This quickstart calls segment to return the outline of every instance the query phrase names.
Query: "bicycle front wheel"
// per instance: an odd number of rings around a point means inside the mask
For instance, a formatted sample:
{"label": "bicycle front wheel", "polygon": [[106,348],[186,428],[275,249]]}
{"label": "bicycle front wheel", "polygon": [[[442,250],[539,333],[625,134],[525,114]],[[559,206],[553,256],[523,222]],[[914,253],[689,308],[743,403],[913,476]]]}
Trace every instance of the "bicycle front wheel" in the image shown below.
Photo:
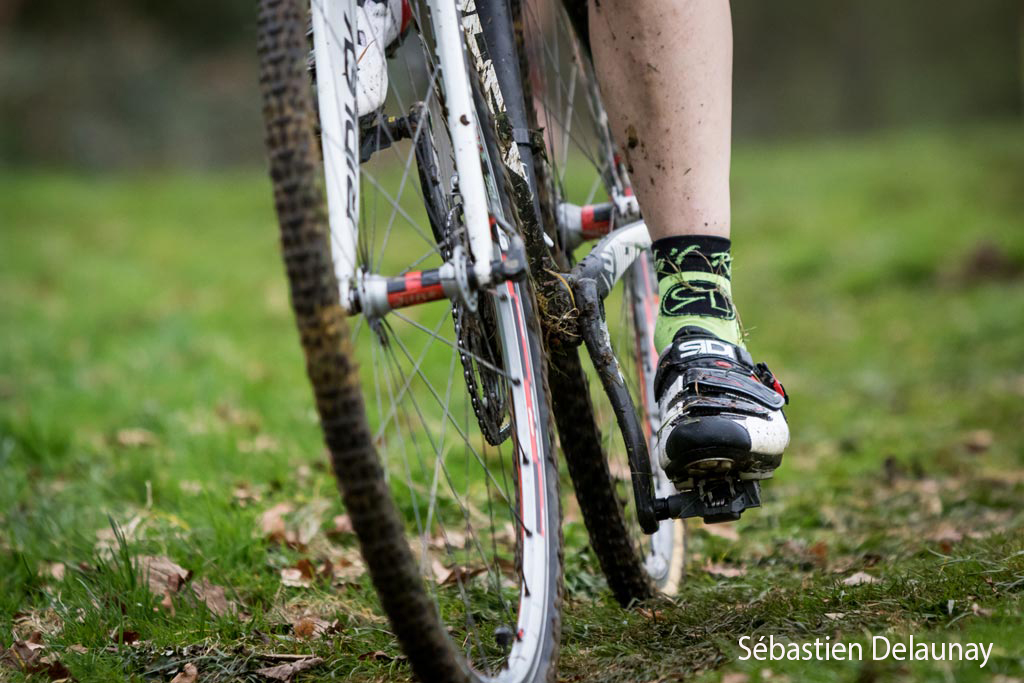
{"label": "bicycle front wheel", "polygon": [[[399,306],[419,302],[400,288],[388,291],[390,314],[346,320],[338,274],[402,276],[407,283],[421,283],[421,272],[456,258],[468,248],[447,115],[454,99],[435,59],[437,32],[423,6],[411,5],[413,30],[391,55],[382,107],[360,116],[344,107],[314,104],[348,82],[348,72],[334,73],[323,65],[344,63],[346,41],[358,41],[354,2],[314,5],[313,38],[309,41],[310,5],[302,0],[261,0],[259,46],[267,146],[291,296],[321,424],[341,493],[380,601],[415,674],[423,681],[544,681],[554,679],[560,621],[562,559],[558,475],[553,454],[546,370],[533,292],[528,279],[399,310]],[[494,258],[506,256],[517,223],[503,166],[495,155],[492,118],[476,99],[488,207],[496,222]],[[335,224],[334,188],[340,183],[360,198],[342,208],[359,212],[357,235]],[[340,170],[322,162],[348,140],[358,130],[359,154]],[[338,262],[354,254],[355,264]]]}

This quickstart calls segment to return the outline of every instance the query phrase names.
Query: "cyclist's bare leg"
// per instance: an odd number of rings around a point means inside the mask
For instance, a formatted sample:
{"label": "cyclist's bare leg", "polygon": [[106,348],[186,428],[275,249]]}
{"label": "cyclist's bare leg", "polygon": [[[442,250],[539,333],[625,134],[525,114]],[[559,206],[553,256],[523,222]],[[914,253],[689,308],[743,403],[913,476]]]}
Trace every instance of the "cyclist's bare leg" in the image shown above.
{"label": "cyclist's bare leg", "polygon": [[597,70],[613,130],[632,168],[631,179],[653,239],[674,235],[691,234],[730,236],[730,201],[729,182],[731,135],[732,29],[729,3],[725,0],[590,0],[590,38]]}
{"label": "cyclist's bare leg", "polygon": [[744,478],[768,478],[779,464],[790,435],[781,409],[787,395],[765,365],[755,366],[745,349],[731,294],[730,189],[732,54],[732,30],[729,0],[590,0],[590,37],[597,71],[613,132],[627,160],[639,204],[652,237],[661,301],[654,339],[661,353],[654,387],[664,422],[658,441],[660,462],[679,487],[688,488],[701,480],[742,474]]}

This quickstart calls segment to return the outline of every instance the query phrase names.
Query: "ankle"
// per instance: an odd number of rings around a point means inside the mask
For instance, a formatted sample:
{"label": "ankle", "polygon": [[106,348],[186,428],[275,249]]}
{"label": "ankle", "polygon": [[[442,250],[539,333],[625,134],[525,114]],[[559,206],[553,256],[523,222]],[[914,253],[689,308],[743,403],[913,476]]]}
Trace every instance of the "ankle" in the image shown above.
{"label": "ankle", "polygon": [[709,235],[686,235],[657,239],[652,245],[657,271],[661,301],[655,332],[655,341],[659,351],[670,345],[677,331],[688,326],[698,327],[719,338],[742,347],[742,334],[731,293],[731,266],[730,241],[726,238]]}

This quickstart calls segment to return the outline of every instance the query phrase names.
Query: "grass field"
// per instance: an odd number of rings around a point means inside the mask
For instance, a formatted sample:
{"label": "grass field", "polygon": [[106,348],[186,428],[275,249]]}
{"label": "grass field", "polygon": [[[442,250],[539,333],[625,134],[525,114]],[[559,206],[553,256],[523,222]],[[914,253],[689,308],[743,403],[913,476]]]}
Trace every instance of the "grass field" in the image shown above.
{"label": "grass field", "polygon": [[[794,398],[788,413],[795,438],[782,468],[765,489],[765,505],[730,527],[691,525],[687,582],[678,598],[624,613],[610,599],[571,504],[567,504],[568,567],[561,677],[568,681],[1024,681],[1024,130],[1019,125],[897,133],[846,141],[741,148],[734,164],[734,291],[755,357],[768,361]],[[294,680],[405,680],[409,675],[352,549],[352,536],[332,526],[341,509],[325,460],[288,303],[267,179],[256,170],[196,176],[166,173],[102,178],[38,172],[0,174],[0,646],[38,633],[54,679],[69,671],[79,681],[168,681],[191,661],[204,681],[267,680],[257,670],[291,661],[286,655],[318,654],[325,661]],[[872,638],[995,643],[984,670],[975,662],[743,662],[737,639],[770,635],[801,643],[818,638],[870,644]],[[193,575],[174,595],[155,595],[145,584],[137,556],[166,556]],[[314,547],[326,548],[351,571],[343,587],[294,573]],[[293,508],[283,531],[301,536],[302,543],[283,543],[266,512],[281,503]],[[0,680],[23,676],[0,664]]]}

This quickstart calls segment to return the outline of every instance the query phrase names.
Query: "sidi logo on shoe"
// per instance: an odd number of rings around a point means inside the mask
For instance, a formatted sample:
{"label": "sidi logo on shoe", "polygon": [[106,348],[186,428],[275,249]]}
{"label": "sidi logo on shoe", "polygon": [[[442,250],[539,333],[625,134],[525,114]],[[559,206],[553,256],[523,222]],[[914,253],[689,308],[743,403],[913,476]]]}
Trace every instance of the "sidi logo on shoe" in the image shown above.
{"label": "sidi logo on shoe", "polygon": [[716,340],[710,339],[696,339],[680,342],[676,347],[680,358],[686,358],[698,355],[715,355],[722,356],[736,360],[736,355],[732,346]]}

